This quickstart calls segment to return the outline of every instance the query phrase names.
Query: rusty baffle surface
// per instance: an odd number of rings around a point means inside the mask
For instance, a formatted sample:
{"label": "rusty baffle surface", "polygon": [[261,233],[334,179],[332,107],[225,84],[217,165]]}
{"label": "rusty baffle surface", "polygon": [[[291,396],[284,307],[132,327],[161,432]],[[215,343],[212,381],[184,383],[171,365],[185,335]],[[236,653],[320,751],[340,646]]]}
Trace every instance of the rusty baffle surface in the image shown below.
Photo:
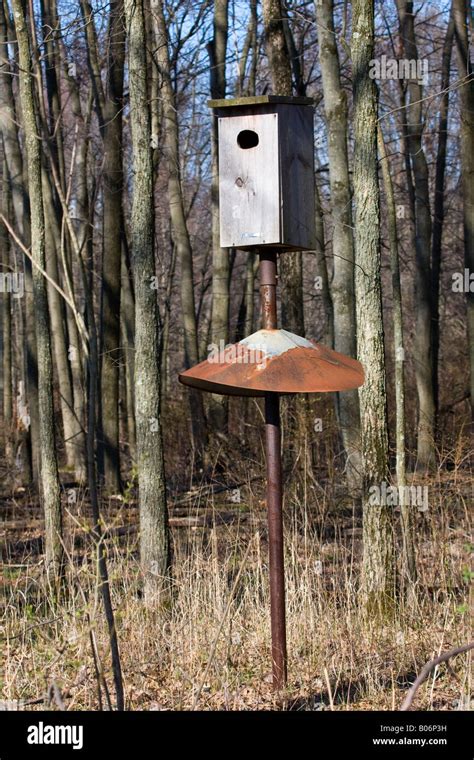
{"label": "rusty baffle surface", "polygon": [[259,397],[268,392],[283,394],[330,392],[355,389],[364,383],[364,370],[359,362],[322,345],[282,329],[277,329],[276,276],[276,253],[265,250],[260,253],[260,282],[262,329],[235,344],[216,346],[206,360],[179,374],[180,383],[206,391],[220,394]]}
{"label": "rusty baffle surface", "polygon": [[[218,348],[204,361],[179,375],[180,383],[206,391],[226,395],[250,396],[255,397],[264,396],[266,392],[276,392],[283,394],[330,392],[355,389],[364,383],[363,366],[357,361],[327,347],[284,330],[272,329],[261,329],[239,342]],[[272,304],[272,287],[266,285],[261,288],[267,304]],[[267,317],[267,309],[262,307],[262,316]]]}

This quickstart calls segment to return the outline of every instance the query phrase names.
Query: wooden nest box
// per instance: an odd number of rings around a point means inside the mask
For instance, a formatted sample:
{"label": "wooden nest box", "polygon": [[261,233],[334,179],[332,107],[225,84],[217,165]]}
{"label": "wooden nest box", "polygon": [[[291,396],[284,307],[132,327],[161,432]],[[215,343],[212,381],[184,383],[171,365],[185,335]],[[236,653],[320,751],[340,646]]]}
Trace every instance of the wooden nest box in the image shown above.
{"label": "wooden nest box", "polygon": [[312,250],[315,246],[314,160],[313,116],[312,99],[299,97],[260,96],[225,100],[211,100],[208,105],[215,110],[218,120],[220,240],[221,247],[233,247],[245,250],[256,248],[271,247],[281,252],[306,249]]}

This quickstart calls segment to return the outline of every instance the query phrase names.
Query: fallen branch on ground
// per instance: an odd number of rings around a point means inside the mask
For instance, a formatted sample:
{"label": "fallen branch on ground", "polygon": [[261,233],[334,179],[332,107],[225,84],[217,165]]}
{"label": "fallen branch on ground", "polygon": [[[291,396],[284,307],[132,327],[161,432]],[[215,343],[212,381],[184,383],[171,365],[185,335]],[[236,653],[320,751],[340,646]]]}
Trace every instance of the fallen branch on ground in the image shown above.
{"label": "fallen branch on ground", "polygon": [[431,671],[438,665],[449,660],[451,658],[474,648],[474,641],[451,650],[433,659],[424,665],[420,673],[410,688],[410,689],[401,706],[400,711],[407,711],[411,705],[419,687],[426,679]]}

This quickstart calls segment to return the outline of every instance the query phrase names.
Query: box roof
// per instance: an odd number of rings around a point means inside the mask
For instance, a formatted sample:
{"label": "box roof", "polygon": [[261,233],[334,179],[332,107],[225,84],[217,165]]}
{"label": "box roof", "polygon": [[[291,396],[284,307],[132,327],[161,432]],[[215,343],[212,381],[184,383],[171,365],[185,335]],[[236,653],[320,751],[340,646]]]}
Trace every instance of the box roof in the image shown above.
{"label": "box roof", "polygon": [[208,107],[215,109],[226,108],[230,107],[234,108],[274,104],[305,105],[314,105],[314,99],[306,97],[296,97],[272,95],[260,95],[262,96],[245,97],[226,99],[216,99],[208,101]]}

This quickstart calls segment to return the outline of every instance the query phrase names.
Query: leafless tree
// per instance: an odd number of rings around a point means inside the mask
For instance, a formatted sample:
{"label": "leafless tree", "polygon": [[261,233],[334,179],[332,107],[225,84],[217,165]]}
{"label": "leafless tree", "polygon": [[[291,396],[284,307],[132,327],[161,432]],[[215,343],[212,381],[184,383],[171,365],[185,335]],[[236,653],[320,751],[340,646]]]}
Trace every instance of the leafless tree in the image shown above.
{"label": "leafless tree", "polygon": [[371,502],[369,496],[371,487],[379,488],[388,477],[388,438],[385,379],[384,338],[382,317],[379,200],[377,155],[377,89],[368,69],[374,53],[374,3],[363,0],[353,2],[353,22],[351,48],[353,68],[354,176],[355,226],[355,280],[358,350],[358,357],[365,369],[365,383],[359,390],[364,479],[363,506],[363,590],[367,612],[376,616],[388,614],[394,605],[393,543],[390,507],[375,499]]}
{"label": "leafless tree", "polygon": [[31,248],[33,264],[33,283],[38,365],[38,390],[39,434],[41,458],[40,476],[41,494],[45,518],[46,571],[51,582],[55,587],[61,577],[63,562],[61,499],[55,442],[53,398],[53,372],[50,327],[46,283],[41,270],[45,270],[45,227],[41,172],[41,150],[36,119],[31,70],[31,56],[28,30],[21,0],[12,0],[19,57],[19,82],[28,169],[28,186],[31,214]]}
{"label": "leafless tree", "polygon": [[131,235],[133,270],[135,289],[135,414],[137,426],[137,459],[140,513],[140,556],[145,582],[145,597],[148,603],[159,598],[167,582],[170,560],[161,420],[160,339],[160,326],[156,290],[152,286],[155,278],[153,168],[151,140],[151,123],[147,88],[146,39],[143,0],[126,0],[131,131],[133,150],[133,199],[131,223]]}

